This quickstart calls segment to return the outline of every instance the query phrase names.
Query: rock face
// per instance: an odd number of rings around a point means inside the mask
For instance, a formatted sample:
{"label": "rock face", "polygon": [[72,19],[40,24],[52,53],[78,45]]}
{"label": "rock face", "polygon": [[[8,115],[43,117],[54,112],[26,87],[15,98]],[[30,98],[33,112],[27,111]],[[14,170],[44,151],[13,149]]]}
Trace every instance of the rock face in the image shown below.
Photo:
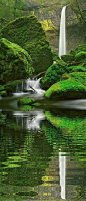
{"label": "rock face", "polygon": [[9,81],[11,81],[24,78],[28,76],[30,74],[31,70],[33,70],[31,57],[30,56],[27,52],[28,51],[26,51],[20,47],[20,46],[10,42],[4,38],[3,37],[0,41],[0,84],[3,84]]}
{"label": "rock face", "polygon": [[[77,46],[82,43],[86,43],[86,0],[52,0],[54,1],[48,0],[41,0],[43,1],[37,0],[22,0],[24,1],[19,1],[21,2],[16,1],[17,5],[17,9],[13,10],[13,6],[15,3],[11,5],[9,2],[7,6],[3,5],[0,6],[2,11],[6,12],[8,8],[9,12],[9,17],[8,15],[4,15],[6,16],[6,19],[12,20],[14,15],[13,11],[15,11],[15,17],[22,16],[23,15],[29,16],[31,13],[35,15],[41,23],[43,27],[43,28],[46,32],[46,34],[49,40],[50,45],[52,48],[52,49],[57,51],[58,54],[59,42],[59,36],[60,20],[62,7],[65,5],[67,5],[66,14],[66,22],[67,46],[67,53],[69,53],[71,49],[75,49],[76,47]],[[4,16],[3,12],[0,12],[0,16],[3,17],[5,17]],[[3,21],[2,24],[0,27],[4,26],[3,25]],[[9,7],[10,5],[11,9],[10,11]],[[3,7],[1,6],[5,6],[6,7]],[[22,14],[21,12],[22,10]]]}
{"label": "rock face", "polygon": [[40,24],[35,16],[31,15],[32,16],[19,18],[11,22],[2,29],[1,33],[1,37],[3,37],[10,41],[10,42],[15,43],[19,45],[29,53],[32,59],[34,69],[36,74],[45,70],[51,65],[53,61],[52,57],[51,48],[49,47],[49,43],[47,39],[44,31],[42,28],[41,24]]}
{"label": "rock face", "polygon": [[59,38],[60,20],[62,7],[65,5],[67,5],[66,12],[66,29],[67,47],[67,53],[69,53],[71,49],[75,49],[80,43],[86,43],[86,0],[70,0],[66,1],[58,1],[57,4],[55,0],[53,3],[53,5],[49,0],[47,3],[48,6],[43,9],[42,7],[39,11],[39,15],[35,9],[34,12],[35,14],[41,22],[43,27],[46,32],[48,38],[50,42],[50,47],[51,45],[52,49],[56,50],[58,54],[59,42]]}
{"label": "rock face", "polygon": [[71,0],[69,6],[67,7],[66,14],[66,23],[67,27],[66,25],[67,41],[67,53],[70,52],[71,49],[75,49],[80,43],[85,43],[86,45],[86,15],[83,14],[86,13],[86,1],[82,0],[81,1],[79,0]]}

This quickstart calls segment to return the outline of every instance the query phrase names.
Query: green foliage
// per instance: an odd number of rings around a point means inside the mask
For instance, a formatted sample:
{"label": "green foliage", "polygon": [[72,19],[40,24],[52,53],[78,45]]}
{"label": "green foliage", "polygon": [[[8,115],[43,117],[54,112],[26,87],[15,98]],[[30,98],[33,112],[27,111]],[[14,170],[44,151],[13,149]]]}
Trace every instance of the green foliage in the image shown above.
{"label": "green foliage", "polygon": [[44,31],[42,28],[41,24],[38,22],[37,18],[33,15],[32,15],[28,17],[22,17],[15,20],[11,22],[6,26],[2,29],[1,34],[1,36],[7,39],[13,43],[15,43],[19,45],[28,52],[31,56],[33,64],[34,69],[35,67],[35,71],[37,74],[41,71],[43,71],[46,69],[51,65],[53,61],[52,56],[51,49],[49,46],[49,42],[48,42]]}
{"label": "green foliage", "polygon": [[75,73],[77,72],[69,74],[70,77],[66,80],[62,81],[60,81],[52,85],[45,93],[45,97],[51,99],[55,99],[59,100],[60,99],[72,99],[85,98],[86,96],[86,73]]}
{"label": "green foliage", "polygon": [[47,89],[53,84],[61,79],[62,74],[65,74],[63,73],[68,72],[68,66],[67,65],[64,61],[60,60],[56,60],[56,64],[52,64],[47,70],[45,74],[45,75],[41,81],[42,88]]}

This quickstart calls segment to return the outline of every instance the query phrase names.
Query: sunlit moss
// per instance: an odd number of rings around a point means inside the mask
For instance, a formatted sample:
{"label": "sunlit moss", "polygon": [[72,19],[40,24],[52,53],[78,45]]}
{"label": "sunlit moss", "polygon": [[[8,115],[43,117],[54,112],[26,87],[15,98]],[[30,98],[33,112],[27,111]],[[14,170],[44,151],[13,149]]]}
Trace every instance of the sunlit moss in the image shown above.
{"label": "sunlit moss", "polygon": [[66,74],[67,79],[62,81],[60,81],[54,84],[45,92],[45,96],[46,98],[57,99],[57,100],[62,99],[72,99],[85,98],[86,94],[86,73],[80,73],[76,72],[78,73],[72,73],[68,75],[68,78]]}

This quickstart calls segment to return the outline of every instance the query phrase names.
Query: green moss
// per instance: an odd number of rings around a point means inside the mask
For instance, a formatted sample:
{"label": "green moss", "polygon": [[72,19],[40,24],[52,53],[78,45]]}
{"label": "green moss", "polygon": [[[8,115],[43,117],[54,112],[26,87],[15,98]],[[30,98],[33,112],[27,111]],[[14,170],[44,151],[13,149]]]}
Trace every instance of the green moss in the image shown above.
{"label": "green moss", "polygon": [[80,52],[75,55],[75,60],[78,61],[86,60],[86,52],[81,52],[83,51]]}
{"label": "green moss", "polygon": [[53,58],[53,61],[55,61],[59,59],[59,57],[56,51],[55,50],[51,50]]}
{"label": "green moss", "polygon": [[86,72],[86,68],[84,67],[82,66],[84,65],[79,65],[77,66],[73,66],[69,67],[69,72]]}
{"label": "green moss", "polygon": [[8,21],[4,18],[0,17],[0,29],[1,29],[10,21]]}
{"label": "green moss", "polygon": [[62,55],[61,58],[64,62],[68,63],[72,63],[70,62],[74,61],[75,57],[74,59],[74,55],[70,54],[66,54],[68,55]]}
{"label": "green moss", "polygon": [[85,98],[86,96],[86,73],[73,73],[69,74],[69,76],[67,80],[60,81],[52,85],[45,93],[45,97],[51,99],[58,99],[56,100],[63,99],[72,99]]}
{"label": "green moss", "polygon": [[32,110],[30,109],[35,109],[35,107],[37,107],[41,106],[41,103],[36,101],[36,100],[33,99],[28,97],[29,98],[22,98],[18,99],[17,104],[19,106],[20,110],[27,111]]}
{"label": "green moss", "polygon": [[6,97],[7,96],[7,92],[5,91],[1,91],[1,95],[2,97]]}
{"label": "green moss", "polygon": [[53,84],[61,79],[62,74],[65,74],[63,73],[68,72],[68,67],[66,63],[64,61],[60,60],[56,60],[56,64],[51,65],[47,70],[44,77],[41,81],[42,88],[47,89]]}
{"label": "green moss", "polygon": [[23,49],[18,45],[10,42],[4,38],[3,37],[0,41],[0,65],[1,63],[0,69],[1,75],[0,79],[2,80],[2,83],[6,83],[7,81],[16,80],[14,79],[19,79],[27,77],[32,74],[34,70],[32,66],[32,61],[30,55]]}
{"label": "green moss", "polygon": [[36,101],[34,99],[30,98],[20,98],[17,103],[19,105],[17,106],[24,105],[31,105]]}
{"label": "green moss", "polygon": [[80,52],[86,52],[86,44],[81,44],[76,47],[75,52],[76,54]]}
{"label": "green moss", "polygon": [[49,47],[49,43],[46,37],[44,30],[43,30],[41,25],[38,21],[36,17],[33,15],[32,15],[28,17],[22,17],[15,20],[11,22],[6,26],[2,29],[1,34],[1,36],[7,39],[13,43],[15,43],[19,45],[24,49],[26,49],[31,56],[33,62],[33,66],[35,69],[35,73],[37,73],[37,74],[41,71],[43,71],[49,67],[52,63],[53,61],[52,57],[51,48]]}

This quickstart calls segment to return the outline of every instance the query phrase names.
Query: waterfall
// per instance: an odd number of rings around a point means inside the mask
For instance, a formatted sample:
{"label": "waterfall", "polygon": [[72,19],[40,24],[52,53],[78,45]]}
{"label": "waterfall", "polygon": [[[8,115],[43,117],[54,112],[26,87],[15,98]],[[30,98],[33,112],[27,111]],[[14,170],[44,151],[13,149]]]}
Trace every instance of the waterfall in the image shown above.
{"label": "waterfall", "polygon": [[32,92],[36,91],[37,95],[39,94],[40,95],[44,95],[45,91],[40,88],[40,82],[41,78],[37,79],[32,78],[34,79],[32,79],[28,78],[25,82],[25,80],[20,83],[20,85],[18,82],[16,89],[16,93],[13,94],[16,95],[20,95],[26,93],[30,93],[32,90]]}
{"label": "waterfall", "polygon": [[65,18],[65,13],[66,7],[65,5],[62,9],[61,16],[60,26],[60,30],[59,43],[59,57],[61,60],[61,55],[65,55],[66,53],[66,31]]}
{"label": "waterfall", "polygon": [[31,90],[30,86],[34,88],[35,90],[39,90],[40,88],[40,79],[42,78],[36,79],[32,79],[28,78],[26,81],[26,88],[27,90]]}

